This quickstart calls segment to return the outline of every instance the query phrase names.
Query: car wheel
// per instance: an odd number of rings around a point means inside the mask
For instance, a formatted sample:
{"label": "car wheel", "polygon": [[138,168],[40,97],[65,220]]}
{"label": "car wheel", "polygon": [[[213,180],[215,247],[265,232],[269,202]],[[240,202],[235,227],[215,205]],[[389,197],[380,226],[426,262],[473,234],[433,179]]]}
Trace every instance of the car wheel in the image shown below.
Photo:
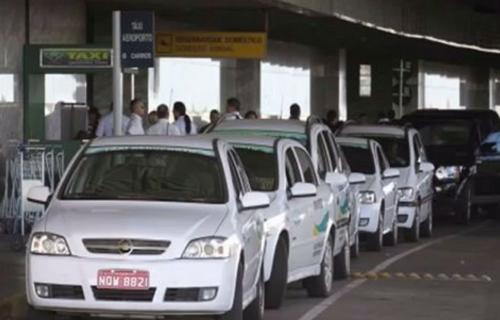
{"label": "car wheel", "polygon": [[346,279],[350,276],[350,259],[351,257],[349,241],[349,237],[347,237],[343,248],[341,252],[336,256],[335,255],[334,272],[334,278],[339,280]]}
{"label": "car wheel", "polygon": [[415,214],[414,220],[411,228],[407,230],[405,230],[405,237],[407,241],[412,242],[418,242],[420,238],[420,207],[417,207]]}
{"label": "car wheel", "polygon": [[216,317],[216,319],[221,320],[243,320],[243,278],[244,268],[241,262],[238,269],[235,287],[235,291],[232,309],[222,315]]}
{"label": "car wheel", "polygon": [[393,222],[392,231],[387,235],[386,236],[386,244],[389,246],[396,246],[398,243],[398,227],[396,219],[395,218]]}
{"label": "car wheel", "polygon": [[265,304],[266,308],[272,309],[276,309],[280,308],[284,299],[288,277],[288,251],[287,246],[285,241],[282,237],[278,242],[276,248],[271,274],[269,281],[265,285]]}
{"label": "car wheel", "polygon": [[367,246],[370,251],[381,251],[381,250],[383,246],[383,216],[380,212],[378,225],[376,233],[370,234],[369,234],[367,238]]}
{"label": "car wheel", "polygon": [[317,276],[311,277],[304,280],[304,287],[306,288],[307,292],[310,297],[327,297],[331,294],[333,283],[334,262],[333,253],[334,248],[332,235],[330,235],[327,240],[326,246],[324,252],[323,258],[321,264],[321,273]]}
{"label": "car wheel", "polygon": [[354,244],[351,246],[350,250],[351,258],[358,258],[360,254],[360,244],[359,233],[360,232],[356,233],[355,240]]}
{"label": "car wheel", "polygon": [[424,237],[428,238],[432,236],[433,228],[433,215],[432,210],[429,214],[428,218],[423,222],[421,232],[421,236]]}
{"label": "car wheel", "polygon": [[257,293],[255,298],[253,302],[244,310],[243,317],[244,320],[264,320],[265,298],[265,286],[263,278],[263,272],[261,272],[257,285],[256,289]]}

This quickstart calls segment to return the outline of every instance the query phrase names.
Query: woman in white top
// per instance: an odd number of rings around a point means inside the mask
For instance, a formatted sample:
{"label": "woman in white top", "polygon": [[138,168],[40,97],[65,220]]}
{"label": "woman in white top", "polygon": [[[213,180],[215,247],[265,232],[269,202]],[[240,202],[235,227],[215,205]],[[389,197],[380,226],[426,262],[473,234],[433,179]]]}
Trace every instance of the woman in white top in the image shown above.
{"label": "woman in white top", "polygon": [[169,122],[169,111],[167,105],[161,104],[157,109],[158,121],[148,129],[147,134],[150,135],[163,135],[167,136],[174,135],[180,135],[177,127]]}
{"label": "woman in white top", "polygon": [[186,108],[183,102],[175,102],[173,107],[173,111],[175,120],[175,125],[179,131],[180,135],[193,135],[197,134],[197,129],[196,125],[192,122],[190,117],[186,113]]}

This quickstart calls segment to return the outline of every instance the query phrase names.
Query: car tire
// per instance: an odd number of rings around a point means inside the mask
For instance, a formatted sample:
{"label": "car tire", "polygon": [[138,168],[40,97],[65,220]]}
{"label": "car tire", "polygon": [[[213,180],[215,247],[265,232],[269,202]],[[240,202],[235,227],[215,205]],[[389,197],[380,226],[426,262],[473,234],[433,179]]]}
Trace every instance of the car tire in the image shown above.
{"label": "car tire", "polygon": [[417,208],[412,226],[410,229],[405,230],[405,237],[407,241],[412,242],[418,242],[420,238],[420,209],[418,206]]}
{"label": "car tire", "polygon": [[360,254],[360,240],[359,233],[360,232],[356,233],[355,241],[353,245],[351,246],[350,250],[351,258],[358,258]]}
{"label": "car tire", "polygon": [[265,285],[265,302],[266,308],[272,309],[276,309],[280,308],[283,302],[285,294],[288,277],[288,249],[285,241],[282,237],[278,242],[276,246],[276,250],[273,263],[271,274],[269,281]]}
{"label": "car tire", "polygon": [[368,234],[367,239],[367,244],[368,250],[373,251],[381,251],[383,246],[383,217],[382,212],[379,217],[378,227],[376,232],[372,234]]}
{"label": "car tire", "polygon": [[346,279],[350,276],[351,270],[351,265],[350,261],[351,257],[349,240],[348,236],[340,253],[335,257],[334,268],[334,278],[340,280]]}
{"label": "car tire", "polygon": [[236,281],[235,286],[235,291],[232,309],[222,315],[217,316],[215,319],[220,320],[243,320],[243,278],[244,268],[241,262],[238,268]]}
{"label": "car tire", "polygon": [[330,235],[327,240],[326,247],[324,251],[323,258],[321,264],[321,271],[319,275],[308,278],[304,280],[304,287],[305,287],[309,297],[327,297],[331,294],[333,285],[334,259],[334,245],[332,236]]}
{"label": "car tire", "polygon": [[429,214],[428,218],[422,223],[421,230],[421,236],[427,238],[428,238],[432,237],[433,229],[433,215],[432,210]]}
{"label": "car tire", "polygon": [[257,293],[255,298],[247,307],[243,313],[243,320],[264,320],[265,298],[265,285],[263,277],[263,272],[260,272],[259,280],[257,284],[257,289],[256,287]]}
{"label": "car tire", "polygon": [[388,234],[386,235],[385,240],[386,240],[385,243],[386,244],[389,246],[396,246],[398,243],[398,231],[399,233],[397,222],[395,218],[393,222],[392,231]]}

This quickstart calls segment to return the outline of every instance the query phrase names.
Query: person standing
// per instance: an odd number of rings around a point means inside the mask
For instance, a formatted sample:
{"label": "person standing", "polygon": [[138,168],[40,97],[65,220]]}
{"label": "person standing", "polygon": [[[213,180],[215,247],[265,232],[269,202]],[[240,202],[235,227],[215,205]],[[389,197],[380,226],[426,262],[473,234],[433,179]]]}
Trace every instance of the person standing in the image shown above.
{"label": "person standing", "polygon": [[164,104],[158,105],[157,112],[158,119],[157,123],[153,125],[148,129],[147,134],[150,135],[162,135],[169,136],[173,135],[175,136],[180,134],[176,126],[169,122],[169,108]]}
{"label": "person standing", "polygon": [[301,110],[300,106],[296,103],[295,103],[290,106],[290,111],[289,120],[300,120]]}
{"label": "person standing", "polygon": [[[100,118],[97,128],[95,133],[96,137],[109,137],[114,136],[114,119],[113,104],[111,104],[110,107],[110,112],[103,117]],[[128,126],[128,122],[130,121],[129,117],[123,115],[122,120],[122,133],[125,133]]]}
{"label": "person standing", "polygon": [[130,104],[131,115],[130,120],[127,127],[126,135],[144,135],[145,133],[143,125],[143,118],[146,112],[146,108],[144,102],[139,99],[133,99]]}
{"label": "person standing", "polygon": [[192,121],[190,117],[186,113],[186,108],[183,102],[178,101],[174,103],[173,110],[175,121],[174,123],[178,130],[180,135],[193,135],[197,134],[197,130],[196,126]]}
{"label": "person standing", "polygon": [[259,118],[257,113],[255,111],[251,110],[247,112],[246,111],[245,118],[245,119],[249,119],[254,120]]}
{"label": "person standing", "polygon": [[240,113],[241,108],[241,104],[239,100],[236,98],[232,97],[227,100],[226,109],[226,114],[223,118],[230,120],[238,120],[243,119],[243,118]]}
{"label": "person standing", "polygon": [[328,111],[326,115],[326,119],[325,123],[330,129],[334,134],[338,129],[342,127],[344,123],[343,122],[338,120],[338,114],[336,110],[331,109],[331,110]]}
{"label": "person standing", "polygon": [[208,128],[212,128],[215,127],[220,117],[220,114],[218,110],[214,109],[210,111],[210,116],[209,114],[210,120],[210,122],[202,127],[199,131],[200,133],[204,133],[206,132]]}

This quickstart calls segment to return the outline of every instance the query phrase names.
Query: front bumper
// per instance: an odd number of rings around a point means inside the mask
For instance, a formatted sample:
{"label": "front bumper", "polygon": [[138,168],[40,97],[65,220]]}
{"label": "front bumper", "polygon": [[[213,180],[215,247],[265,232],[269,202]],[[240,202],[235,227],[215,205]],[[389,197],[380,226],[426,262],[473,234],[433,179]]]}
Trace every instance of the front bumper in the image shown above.
{"label": "front bumper", "polygon": [[376,233],[378,226],[378,222],[380,218],[380,203],[376,203],[372,204],[361,204],[360,206],[359,231],[365,233]]}
{"label": "front bumper", "polygon": [[414,220],[415,220],[415,215],[417,211],[417,204],[413,202],[409,202],[405,203],[400,203],[398,207],[397,214],[397,224],[399,228],[410,229],[412,228]]}
{"label": "front bumper", "polygon": [[[129,317],[143,315],[158,317],[164,315],[221,314],[231,309],[233,302],[238,264],[237,257],[225,260],[172,260],[134,261],[94,258],[40,256],[28,254],[27,259],[27,267],[26,288],[28,303],[36,309],[103,316],[125,316]],[[148,271],[150,275],[150,287],[155,288],[152,300],[147,302],[129,301],[113,301],[103,300],[96,297],[92,288],[97,285],[97,272],[102,269],[123,269]],[[82,288],[84,299],[80,300],[56,298],[40,298],[35,291],[34,283],[78,286]],[[217,294],[212,301],[164,301],[167,288],[175,289],[200,288],[217,288]]]}

